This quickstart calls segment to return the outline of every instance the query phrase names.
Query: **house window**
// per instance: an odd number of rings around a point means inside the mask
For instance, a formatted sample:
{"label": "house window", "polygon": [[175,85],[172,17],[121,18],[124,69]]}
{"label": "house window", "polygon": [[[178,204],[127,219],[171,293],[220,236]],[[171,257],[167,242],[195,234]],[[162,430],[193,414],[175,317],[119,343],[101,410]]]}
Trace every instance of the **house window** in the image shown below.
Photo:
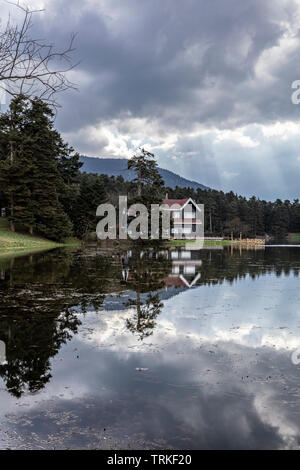
{"label": "house window", "polygon": [[172,215],[174,219],[179,219],[181,216],[181,212],[180,211],[176,211],[175,213],[174,211]]}
{"label": "house window", "polygon": [[184,215],[184,219],[187,219],[196,218],[196,209],[194,205],[190,203],[185,207],[184,211],[183,209]]}
{"label": "house window", "polygon": [[178,259],[179,255],[177,251],[172,251],[171,254],[171,258],[174,259]]}
{"label": "house window", "polygon": [[190,275],[191,274],[195,274],[196,270],[195,266],[185,266],[184,269],[184,274]]}
{"label": "house window", "polygon": [[189,251],[181,251],[181,258],[184,259],[191,259],[191,252]]}
{"label": "house window", "polygon": [[195,213],[194,213],[190,211],[184,211],[184,217],[185,221],[187,219],[193,219],[191,218],[195,217]]}

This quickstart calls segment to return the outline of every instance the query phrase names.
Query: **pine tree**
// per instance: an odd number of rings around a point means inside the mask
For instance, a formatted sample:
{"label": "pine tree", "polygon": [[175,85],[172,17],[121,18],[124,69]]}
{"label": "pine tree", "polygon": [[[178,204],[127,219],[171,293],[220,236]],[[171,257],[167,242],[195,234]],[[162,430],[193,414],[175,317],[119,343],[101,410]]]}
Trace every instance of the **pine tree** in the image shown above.
{"label": "pine tree", "polygon": [[291,207],[291,215],[290,232],[293,232],[300,233],[300,204],[298,199],[295,199]]}
{"label": "pine tree", "polygon": [[59,148],[58,169],[62,178],[63,183],[61,186],[59,193],[59,199],[66,213],[73,223],[76,208],[76,204],[80,189],[80,174],[79,170],[83,164],[79,161],[80,157],[78,153],[72,154],[74,153],[74,149],[63,142],[59,134],[57,132],[57,140],[59,143]]}
{"label": "pine tree", "polygon": [[31,233],[36,233],[56,241],[62,241],[72,234],[72,225],[66,211],[75,195],[76,189],[75,181],[80,165],[78,155],[72,155],[73,150],[64,143],[60,135],[53,127],[54,114],[48,106],[39,99],[29,101],[24,96],[20,96],[11,102],[9,111],[0,117],[0,180],[1,188],[9,204],[11,225],[14,231],[15,225],[22,230],[27,230]]}
{"label": "pine tree", "polygon": [[79,194],[75,204],[74,225],[74,229],[76,236],[82,239],[87,237],[90,232],[95,232],[98,220],[96,216],[97,207],[101,204],[104,204],[107,200],[107,195],[103,184],[99,176],[95,175],[89,175],[85,173],[81,177]]}
{"label": "pine tree", "polygon": [[280,199],[277,199],[274,206],[272,217],[272,225],[271,229],[273,234],[279,239],[285,238],[288,232],[289,227],[290,223],[289,216],[289,204],[287,204],[287,200],[284,204]]}
{"label": "pine tree", "polygon": [[31,207],[31,194],[28,185],[32,169],[31,162],[28,161],[23,147],[24,127],[26,123],[26,118],[25,116],[28,104],[22,95],[12,101],[8,112],[0,116],[0,182],[2,190],[5,194],[9,207],[10,213],[9,217],[12,231],[15,231],[15,224],[17,223],[26,228],[29,228],[33,222]]}
{"label": "pine tree", "polygon": [[128,170],[134,170],[136,174],[136,177],[134,181],[137,185],[138,190],[137,193],[137,199],[146,203],[151,199],[153,203],[161,202],[162,188],[164,183],[157,169],[157,163],[154,154],[147,151],[143,148],[141,148],[141,155],[135,156],[128,161]]}
{"label": "pine tree", "polygon": [[72,226],[69,218],[65,212],[59,199],[60,195],[64,190],[64,182],[59,167],[60,152],[64,146],[60,136],[53,128],[53,112],[48,106],[40,100],[36,99],[32,103],[31,107],[26,110],[26,125],[24,129],[24,153],[26,157],[31,163],[32,171],[29,185],[31,192],[31,210],[34,215],[34,225],[33,230],[47,238],[58,241],[62,241],[72,234]]}

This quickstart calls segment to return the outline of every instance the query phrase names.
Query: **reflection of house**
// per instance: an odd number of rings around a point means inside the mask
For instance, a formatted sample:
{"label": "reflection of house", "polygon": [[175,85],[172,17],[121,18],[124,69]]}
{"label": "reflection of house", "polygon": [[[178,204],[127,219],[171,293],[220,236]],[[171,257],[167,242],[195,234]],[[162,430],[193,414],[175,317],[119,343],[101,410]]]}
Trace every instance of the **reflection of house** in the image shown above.
{"label": "reflection of house", "polygon": [[[166,287],[193,287],[201,277],[200,268],[202,265],[202,261],[200,258],[201,250],[188,250],[184,248],[177,249],[167,249],[156,251],[152,250],[142,251],[138,252],[141,259],[145,257],[150,260],[157,259],[163,259],[171,262],[171,272],[168,277],[163,279]],[[128,250],[127,254],[122,257],[122,276],[125,281],[129,281],[133,279],[133,273],[130,272],[128,263],[129,259],[133,257],[133,252]]]}
{"label": "reflection of house", "polygon": [[202,262],[200,258],[201,250],[193,250],[179,249],[177,250],[171,250],[168,252],[170,261],[172,262],[172,271],[170,275],[165,279],[165,283],[166,287],[174,286],[175,287],[193,287],[201,277],[200,268],[202,266]]}
{"label": "reflection of house", "polygon": [[7,363],[6,360],[6,348],[5,341],[4,343],[1,339],[0,342],[0,365],[5,365]]}
{"label": "reflection of house", "polygon": [[170,211],[171,220],[173,225],[172,232],[172,237],[176,239],[177,238],[184,238],[188,239],[195,238],[195,234],[198,226],[202,225],[201,216],[203,215],[202,210],[192,198],[182,199],[169,199],[167,195],[163,202],[164,206],[164,210]]}

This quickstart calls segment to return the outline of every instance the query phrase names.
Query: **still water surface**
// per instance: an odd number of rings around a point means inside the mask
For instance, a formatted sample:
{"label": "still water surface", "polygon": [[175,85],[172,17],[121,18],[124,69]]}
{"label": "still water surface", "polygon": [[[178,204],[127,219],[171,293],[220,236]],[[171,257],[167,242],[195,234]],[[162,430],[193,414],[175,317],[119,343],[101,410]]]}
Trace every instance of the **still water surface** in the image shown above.
{"label": "still water surface", "polygon": [[254,250],[241,250],[228,247],[195,251],[157,249],[127,252],[90,247],[73,251],[60,250],[13,259],[0,259],[0,340],[6,345],[6,354],[0,366],[0,448],[25,449],[269,449],[300,447],[300,365],[292,364],[291,354],[300,347],[300,247],[270,247]]}

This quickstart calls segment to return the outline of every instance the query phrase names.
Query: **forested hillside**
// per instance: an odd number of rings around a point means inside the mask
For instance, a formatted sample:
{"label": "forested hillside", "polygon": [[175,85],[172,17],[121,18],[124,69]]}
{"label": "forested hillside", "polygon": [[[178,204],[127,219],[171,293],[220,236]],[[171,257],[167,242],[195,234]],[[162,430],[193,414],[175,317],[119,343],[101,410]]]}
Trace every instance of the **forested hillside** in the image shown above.
{"label": "forested hillside", "polygon": [[[197,202],[205,205],[205,231],[207,235],[224,235],[263,236],[267,234],[280,238],[285,237],[289,232],[300,233],[300,207],[299,200],[266,202],[253,197],[249,200],[232,192],[226,194],[220,191],[199,188],[169,187],[162,181],[158,169],[156,177],[160,180],[155,190],[148,176],[155,170],[145,170],[145,180],[139,186],[137,180],[127,181],[121,176],[112,176],[87,173],[80,171],[82,164],[79,157],[54,128],[54,115],[49,106],[39,99],[29,100],[19,95],[11,104],[8,112],[0,116],[0,207],[6,210],[11,229],[41,236],[56,241],[62,241],[73,235],[83,239],[96,229],[97,222],[96,213],[97,207],[104,202],[110,202],[117,206],[119,195],[127,195],[130,204],[138,196],[142,202],[149,204],[162,200],[167,192],[170,198],[185,198],[190,196]],[[153,169],[157,163],[153,160]],[[138,172],[138,165],[134,170]]]}
{"label": "forested hillside", "polygon": [[[263,236],[267,234],[280,238],[284,238],[289,232],[300,233],[300,204],[298,199],[293,201],[282,201],[278,198],[276,201],[270,202],[258,199],[254,196],[250,199],[237,195],[232,192],[226,193],[214,190],[206,190],[176,187],[175,189],[168,187],[164,187],[161,196],[162,200],[167,192],[169,198],[177,199],[191,197],[197,202],[205,205],[205,230],[206,234],[221,235],[233,234],[238,237],[242,231],[243,236]],[[129,199],[135,196],[137,189],[135,183],[125,181],[123,177],[120,176],[116,178],[105,175],[89,175],[85,174],[79,178],[85,179],[86,184],[93,184],[97,181],[104,186],[106,191],[108,200],[114,204],[117,204],[119,195],[128,195]]]}

